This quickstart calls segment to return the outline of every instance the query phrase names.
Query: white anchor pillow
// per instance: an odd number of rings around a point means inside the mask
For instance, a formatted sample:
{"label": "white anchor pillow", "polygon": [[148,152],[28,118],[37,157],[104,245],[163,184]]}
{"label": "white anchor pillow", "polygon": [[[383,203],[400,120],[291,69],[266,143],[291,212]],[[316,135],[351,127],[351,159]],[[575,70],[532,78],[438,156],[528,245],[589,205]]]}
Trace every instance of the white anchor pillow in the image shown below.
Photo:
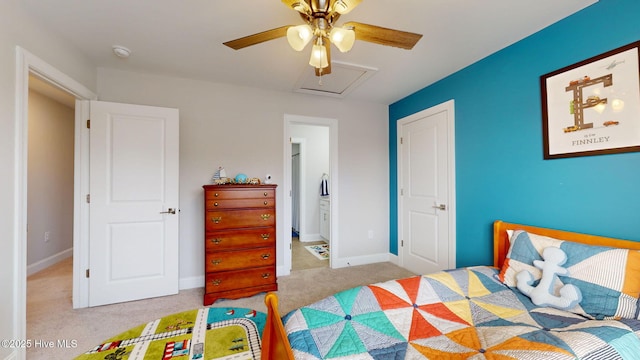
{"label": "white anchor pillow", "polygon": [[559,289],[568,284],[576,286],[581,292],[581,302],[567,311],[598,319],[611,318],[639,318],[640,309],[638,305],[640,293],[640,252],[633,250],[588,245],[551,238],[517,230],[510,238],[511,245],[499,276],[501,281],[509,287],[516,288],[517,284],[516,275],[523,270],[531,273],[533,278],[533,286],[536,286],[541,278],[542,271],[533,265],[535,260],[543,260],[542,253],[546,247],[556,247],[562,249],[567,256],[567,260],[561,267],[568,269],[568,275],[556,277],[553,287],[554,294],[559,296]]}
{"label": "white anchor pillow", "polygon": [[561,248],[551,246],[544,249],[542,254],[543,260],[534,260],[533,265],[542,271],[541,278],[536,281],[531,273],[525,269],[516,274],[516,281],[518,290],[529,297],[536,306],[552,307],[564,310],[570,310],[580,303],[582,299],[581,290],[574,285],[570,284],[563,285],[558,277],[570,275],[568,270],[562,266],[567,261],[567,256]]}

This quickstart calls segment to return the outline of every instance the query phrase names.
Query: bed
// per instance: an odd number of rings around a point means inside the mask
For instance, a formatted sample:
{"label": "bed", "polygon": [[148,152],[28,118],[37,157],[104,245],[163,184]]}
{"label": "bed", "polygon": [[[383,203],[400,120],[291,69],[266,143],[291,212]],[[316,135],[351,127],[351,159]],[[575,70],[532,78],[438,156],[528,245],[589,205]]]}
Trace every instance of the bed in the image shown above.
{"label": "bed", "polygon": [[640,327],[638,299],[640,295],[640,242],[631,241],[497,221],[494,225],[494,265],[455,269],[348,289],[280,316],[277,295],[271,292],[264,297],[268,311],[262,344],[263,359],[575,359],[640,359]]}

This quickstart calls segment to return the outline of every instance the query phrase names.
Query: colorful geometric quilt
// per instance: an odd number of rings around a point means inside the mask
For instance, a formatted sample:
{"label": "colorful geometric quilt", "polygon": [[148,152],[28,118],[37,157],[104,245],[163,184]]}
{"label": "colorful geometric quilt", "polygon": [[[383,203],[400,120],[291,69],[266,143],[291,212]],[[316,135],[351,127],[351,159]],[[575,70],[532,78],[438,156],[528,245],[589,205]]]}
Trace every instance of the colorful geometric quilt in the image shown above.
{"label": "colorful geometric quilt", "polygon": [[627,319],[617,320],[591,320],[576,314],[551,308],[537,307],[523,294],[504,285],[497,279],[497,269],[481,266],[446,271],[349,289],[293,311],[282,318],[296,359],[548,359],[638,359],[640,352],[640,320]]}

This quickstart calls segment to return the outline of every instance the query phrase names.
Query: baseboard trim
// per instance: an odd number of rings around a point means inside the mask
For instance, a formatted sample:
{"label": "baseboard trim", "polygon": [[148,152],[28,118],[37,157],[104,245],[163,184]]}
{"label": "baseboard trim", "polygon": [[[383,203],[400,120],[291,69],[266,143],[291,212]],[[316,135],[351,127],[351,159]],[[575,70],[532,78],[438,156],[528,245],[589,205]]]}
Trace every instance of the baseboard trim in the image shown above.
{"label": "baseboard trim", "polygon": [[40,271],[49,267],[67,258],[72,257],[73,253],[73,248],[69,248],[51,256],[39,261],[33,264],[27,266],[27,276],[29,276]]}
{"label": "baseboard trim", "polygon": [[324,241],[328,241],[322,237],[319,233],[313,234],[303,234],[299,233],[299,241],[301,242],[305,242]]}
{"label": "baseboard trim", "polygon": [[345,267],[370,264],[390,261],[390,253],[381,253],[370,255],[360,256],[344,258],[339,258],[332,262],[332,268],[341,268]]}
{"label": "baseboard trim", "polygon": [[205,280],[204,276],[193,276],[195,277],[181,278],[179,280],[179,290],[184,290],[204,287],[204,284]]}
{"label": "baseboard trim", "polygon": [[391,253],[389,255],[389,262],[393,263],[395,265],[400,266],[400,261],[399,256]]}
{"label": "baseboard trim", "polygon": [[290,269],[287,269],[283,266],[277,266],[276,271],[277,276],[286,276],[290,275],[291,272]]}

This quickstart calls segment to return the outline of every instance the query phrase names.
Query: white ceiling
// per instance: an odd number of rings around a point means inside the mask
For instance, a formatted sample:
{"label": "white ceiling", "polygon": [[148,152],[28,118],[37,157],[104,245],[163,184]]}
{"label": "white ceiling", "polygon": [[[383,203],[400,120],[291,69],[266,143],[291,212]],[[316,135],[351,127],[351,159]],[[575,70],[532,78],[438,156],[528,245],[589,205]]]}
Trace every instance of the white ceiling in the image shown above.
{"label": "white ceiling", "polygon": [[[182,77],[283,91],[293,91],[308,70],[309,47],[298,53],[290,48],[284,37],[236,51],[224,46],[223,42],[285,25],[299,25],[302,19],[279,0],[250,0],[246,1],[212,0],[21,0],[25,9],[41,20],[46,28],[71,41],[99,67]],[[358,41],[350,52],[343,54],[333,50],[331,59],[377,70],[371,77],[349,92],[347,98],[389,104],[445,77],[597,1],[593,0],[394,0],[365,0],[351,12],[341,17],[339,22],[354,21],[417,33],[425,35],[411,51]],[[112,46],[118,44],[133,50],[129,59],[121,59],[112,54]]]}

